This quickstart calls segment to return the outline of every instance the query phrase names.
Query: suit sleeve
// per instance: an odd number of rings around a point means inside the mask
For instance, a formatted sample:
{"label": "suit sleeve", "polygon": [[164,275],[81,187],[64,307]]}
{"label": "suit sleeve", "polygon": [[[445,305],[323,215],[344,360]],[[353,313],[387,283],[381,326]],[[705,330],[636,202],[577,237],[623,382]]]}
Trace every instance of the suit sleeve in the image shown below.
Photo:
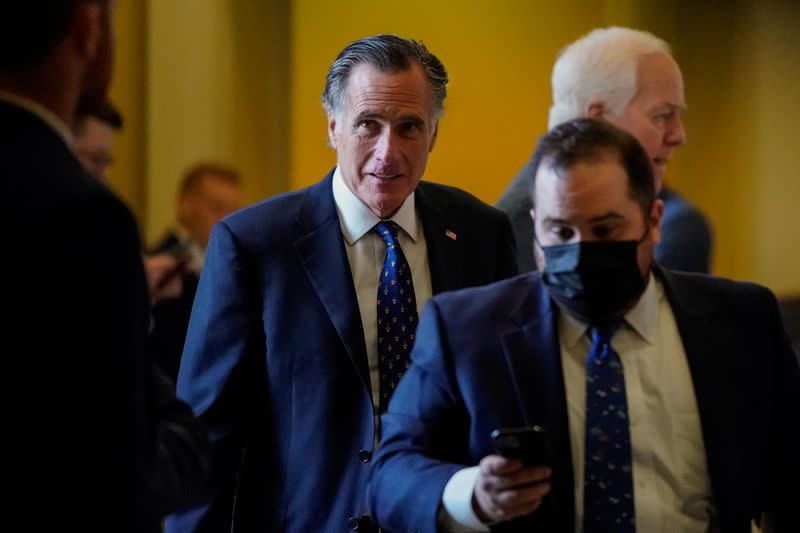
{"label": "suit sleeve", "polygon": [[368,503],[373,514],[384,529],[390,531],[436,531],[437,517],[444,487],[454,473],[464,467],[456,461],[455,443],[467,441],[462,408],[456,408],[460,403],[452,376],[448,376],[445,360],[449,359],[443,338],[440,316],[434,299],[427,304],[417,330],[417,338],[411,355],[413,363],[400,382],[394,393],[386,414],[382,418],[383,435],[368,488]]}
{"label": "suit sleeve", "polygon": [[242,254],[235,236],[224,223],[220,221],[213,228],[197,292],[193,306],[177,382],[177,396],[187,402],[208,431],[211,448],[211,475],[203,494],[192,504],[168,517],[165,530],[178,532],[222,527],[225,521],[229,524],[236,475],[243,452],[243,442],[240,416],[243,410],[243,396],[249,393],[244,365],[252,332],[251,323],[253,317]]}

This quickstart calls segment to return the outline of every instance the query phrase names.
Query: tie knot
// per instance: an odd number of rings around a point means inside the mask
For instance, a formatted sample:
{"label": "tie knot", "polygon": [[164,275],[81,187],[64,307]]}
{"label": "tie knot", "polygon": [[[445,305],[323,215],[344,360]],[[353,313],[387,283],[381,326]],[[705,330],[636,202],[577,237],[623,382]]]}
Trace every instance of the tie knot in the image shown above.
{"label": "tie knot", "polygon": [[397,245],[399,227],[394,221],[388,220],[386,221],[381,221],[374,226],[374,230],[385,242],[389,246]]}
{"label": "tie knot", "polygon": [[607,324],[591,326],[589,330],[590,336],[594,345],[608,345],[616,332],[620,328],[622,324],[620,321],[615,321]]}

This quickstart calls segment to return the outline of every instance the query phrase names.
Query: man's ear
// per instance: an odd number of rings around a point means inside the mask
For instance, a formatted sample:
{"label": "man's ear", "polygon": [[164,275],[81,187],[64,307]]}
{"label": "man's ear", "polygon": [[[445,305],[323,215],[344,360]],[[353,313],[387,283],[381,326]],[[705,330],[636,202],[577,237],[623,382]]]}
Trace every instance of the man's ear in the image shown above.
{"label": "man's ear", "polygon": [[76,53],[87,61],[91,61],[95,59],[102,34],[102,26],[103,21],[101,7],[98,2],[79,2],[72,23],[70,34],[73,40]]}
{"label": "man's ear", "polygon": [[438,137],[438,130],[439,124],[438,119],[434,125],[433,132],[429,146],[428,152],[430,153],[432,152]]}
{"label": "man's ear", "polygon": [[663,216],[664,206],[663,200],[657,198],[652,205],[649,216],[650,230],[650,234],[653,244],[658,243],[660,239],[660,224]]}
{"label": "man's ear", "polygon": [[603,118],[605,114],[606,110],[605,105],[602,101],[591,101],[585,111],[585,116],[589,118]]}
{"label": "man's ear", "polygon": [[328,115],[328,131],[329,143],[332,148],[337,149],[337,121],[335,115]]}

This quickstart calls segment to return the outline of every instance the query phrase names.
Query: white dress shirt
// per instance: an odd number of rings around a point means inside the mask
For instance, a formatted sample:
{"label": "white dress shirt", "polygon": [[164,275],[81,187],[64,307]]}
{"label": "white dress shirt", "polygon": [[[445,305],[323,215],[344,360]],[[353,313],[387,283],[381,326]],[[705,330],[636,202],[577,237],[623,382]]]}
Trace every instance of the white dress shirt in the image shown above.
{"label": "white dress shirt", "polygon": [[[624,372],[632,450],[635,517],[637,531],[670,533],[677,531],[688,533],[712,531],[717,527],[699,415],[688,363],[673,314],[660,283],[651,275],[645,291],[637,303],[625,316],[625,324],[612,339],[612,346],[620,356]],[[564,376],[574,477],[576,533],[582,533],[585,430],[585,361],[591,344],[587,325],[562,310],[558,322],[562,368]],[[470,503],[478,471],[477,466],[460,471],[450,479],[444,491],[440,519],[450,532],[489,531],[475,516]]]}
{"label": "white dress shirt", "polygon": [[62,120],[49,110],[37,102],[23,96],[7,91],[0,90],[0,101],[6,102],[23,109],[31,113],[43,121],[61,137],[69,149],[72,149],[74,142],[73,134],[70,129]]}
{"label": "white dress shirt", "polygon": [[[352,275],[360,312],[369,366],[373,405],[378,406],[379,390],[379,378],[377,344],[377,300],[378,282],[386,254],[386,243],[371,229],[381,220],[345,185],[338,166],[334,172],[332,188]],[[399,243],[410,266],[418,314],[432,294],[431,281],[426,242],[421,222],[415,208],[415,197],[412,193],[406,199],[396,213],[390,218],[403,230],[399,232]]]}

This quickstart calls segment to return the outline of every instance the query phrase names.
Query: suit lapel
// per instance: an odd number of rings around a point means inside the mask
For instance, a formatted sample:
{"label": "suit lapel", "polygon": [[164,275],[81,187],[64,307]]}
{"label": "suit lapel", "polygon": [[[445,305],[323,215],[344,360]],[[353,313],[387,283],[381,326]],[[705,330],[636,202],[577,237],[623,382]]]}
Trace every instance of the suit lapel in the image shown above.
{"label": "suit lapel", "polygon": [[317,294],[366,388],[371,391],[369,371],[362,323],[350,267],[344,246],[340,223],[333,198],[331,181],[332,171],[322,182],[309,188],[299,211],[298,216],[299,235],[294,244],[296,251],[313,287]]}
{"label": "suit lapel", "polygon": [[502,335],[501,341],[512,381],[520,392],[518,399],[521,413],[520,423],[544,425],[548,431],[553,461],[553,488],[551,494],[551,524],[559,524],[558,530],[574,531],[574,481],[567,408],[557,329],[556,316],[548,295],[539,282],[533,285],[532,294],[523,298],[523,302],[510,317],[517,327]]}
{"label": "suit lapel", "polygon": [[446,219],[447,203],[445,198],[439,198],[435,191],[422,181],[416,191],[416,201],[421,219],[426,240],[431,278],[431,285],[433,294],[460,288],[464,286],[463,268],[465,259],[463,245],[463,236],[460,240],[461,230],[461,225],[458,220]]}

